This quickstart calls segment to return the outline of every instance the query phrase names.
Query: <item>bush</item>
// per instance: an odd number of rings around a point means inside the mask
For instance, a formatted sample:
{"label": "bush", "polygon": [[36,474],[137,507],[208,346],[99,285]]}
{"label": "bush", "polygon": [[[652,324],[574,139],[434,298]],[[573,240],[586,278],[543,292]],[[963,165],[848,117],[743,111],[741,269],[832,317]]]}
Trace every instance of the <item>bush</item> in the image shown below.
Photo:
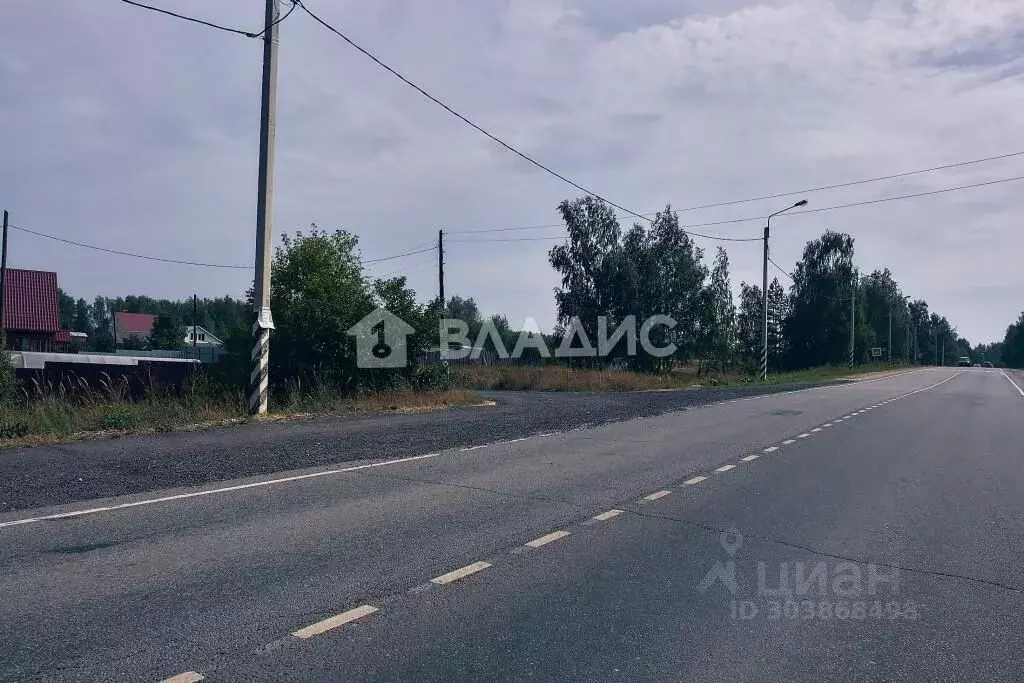
{"label": "bush", "polygon": [[18,381],[13,363],[8,352],[0,350],[0,407],[7,407],[13,404],[17,397]]}
{"label": "bush", "polygon": [[108,406],[104,408],[101,419],[101,425],[103,429],[124,430],[128,430],[135,426],[136,420],[136,413],[132,406],[126,404]]}

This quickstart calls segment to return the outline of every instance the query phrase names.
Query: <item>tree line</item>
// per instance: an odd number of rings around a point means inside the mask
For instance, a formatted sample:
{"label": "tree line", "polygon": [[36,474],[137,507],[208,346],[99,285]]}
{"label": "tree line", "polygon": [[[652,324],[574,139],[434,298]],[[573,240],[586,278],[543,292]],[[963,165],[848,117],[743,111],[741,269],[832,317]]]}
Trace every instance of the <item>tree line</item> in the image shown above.
{"label": "tree line", "polygon": [[[139,295],[116,297],[95,296],[91,303],[82,297],[77,299],[59,290],[59,305],[61,328],[88,334],[87,350],[108,352],[114,349],[113,312],[145,313],[158,316],[154,326],[153,348],[180,348],[184,342],[182,329],[193,324],[193,301],[160,299]],[[252,323],[252,305],[245,300],[227,297],[197,298],[194,324],[201,326],[225,341],[234,334],[246,333]],[[126,341],[127,347],[136,348],[150,344],[150,339]]]}
{"label": "tree line", "polygon": [[[759,366],[762,346],[764,294],[757,284],[740,283],[738,298],[734,299],[727,251],[719,246],[707,265],[704,250],[693,243],[669,205],[647,227],[636,223],[624,231],[613,209],[593,196],[563,201],[559,207],[567,232],[567,241],[549,250],[549,262],[561,276],[561,286],[554,291],[560,334],[577,317],[589,335],[596,332],[599,315],[614,321],[633,316],[640,320],[656,314],[669,315],[679,323],[672,330],[661,329],[663,341],[675,343],[677,350],[671,357],[625,356],[626,343],[621,343],[610,358],[587,361],[599,364],[621,363],[639,370],[668,370],[677,362],[694,361],[701,372],[742,368],[751,373]],[[863,275],[855,265],[854,239],[850,235],[829,230],[807,243],[785,286],[775,277],[768,288],[769,365],[772,370],[791,370],[847,362],[852,327],[855,363],[871,361],[873,349],[881,349],[881,361],[954,365],[959,357],[974,354],[970,344],[944,316],[930,310],[926,300],[906,296],[888,268]]]}

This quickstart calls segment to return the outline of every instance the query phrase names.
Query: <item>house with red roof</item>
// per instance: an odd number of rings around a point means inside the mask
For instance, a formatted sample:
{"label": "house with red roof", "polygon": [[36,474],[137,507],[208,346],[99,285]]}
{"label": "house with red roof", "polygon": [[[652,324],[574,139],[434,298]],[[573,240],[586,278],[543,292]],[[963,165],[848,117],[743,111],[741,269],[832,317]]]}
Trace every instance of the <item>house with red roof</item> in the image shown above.
{"label": "house with red roof", "polygon": [[120,345],[133,338],[139,342],[144,342],[148,339],[156,320],[157,316],[153,314],[136,313],[116,311],[113,313],[115,342]]}
{"label": "house with red roof", "polygon": [[59,302],[56,273],[52,272],[6,268],[4,283],[4,308],[2,325],[5,332],[7,348],[14,350],[51,352],[66,350],[70,337],[68,331],[60,329]]}

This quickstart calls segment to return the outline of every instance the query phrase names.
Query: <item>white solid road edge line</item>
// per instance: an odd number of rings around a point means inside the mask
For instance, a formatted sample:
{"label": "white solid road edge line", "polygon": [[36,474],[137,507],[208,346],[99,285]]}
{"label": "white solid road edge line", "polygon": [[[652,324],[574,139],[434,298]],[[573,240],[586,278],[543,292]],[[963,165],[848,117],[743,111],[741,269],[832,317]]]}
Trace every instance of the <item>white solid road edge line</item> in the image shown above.
{"label": "white solid road edge line", "polygon": [[0,528],[8,527],[38,522],[69,518],[163,503],[267,486],[338,474],[438,457],[442,453],[429,453],[420,455],[342,468],[338,468],[232,486],[173,495],[118,504],[43,516],[0,522]]}
{"label": "white solid road edge line", "polygon": [[159,683],[197,683],[204,680],[204,676],[196,672],[188,671],[163,680]]}
{"label": "white solid road edge line", "polygon": [[491,567],[490,563],[479,561],[431,579],[431,583],[442,585],[448,584]]}
{"label": "white solid road edge line", "polygon": [[296,631],[291,634],[297,638],[304,639],[319,635],[353,621],[377,612],[379,609],[371,605],[363,605],[356,608],[328,618]]}
{"label": "white solid road edge line", "polygon": [[650,494],[642,498],[647,501],[654,501],[671,494],[671,491],[667,490],[662,490]]}
{"label": "white solid road edge line", "polygon": [[1024,391],[1011,377],[1001,370],[1000,374],[1009,381],[1022,397],[1024,397]]}
{"label": "white solid road edge line", "polygon": [[606,521],[617,516],[624,511],[617,509],[613,509],[594,516],[593,519],[600,521]]}
{"label": "white solid road edge line", "polygon": [[528,542],[525,545],[532,548],[538,548],[552,542],[566,537],[570,535],[569,533],[563,530],[559,530]]}

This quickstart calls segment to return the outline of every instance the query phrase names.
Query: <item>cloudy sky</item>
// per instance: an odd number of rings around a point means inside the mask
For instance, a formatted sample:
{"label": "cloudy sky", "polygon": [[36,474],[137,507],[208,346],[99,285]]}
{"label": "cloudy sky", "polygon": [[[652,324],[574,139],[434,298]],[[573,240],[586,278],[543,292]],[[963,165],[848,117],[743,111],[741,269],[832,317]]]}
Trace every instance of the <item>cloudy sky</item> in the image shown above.
{"label": "cloudy sky", "polygon": [[[522,150],[618,203],[640,212],[733,200],[894,173],[1024,150],[1024,4],[1017,0],[674,0],[307,0],[308,7],[433,93]],[[187,260],[246,265],[253,261],[261,56],[261,41],[195,26],[111,0],[11,0],[0,24],[0,201],[15,225],[109,248]],[[498,147],[385,73],[298,10],[281,25],[274,232],[294,231],[312,224],[357,233],[366,260],[393,255],[435,239],[439,227],[452,232],[446,258],[446,292],[475,297],[484,310],[553,325],[556,277],[545,259],[553,240],[467,243],[455,239],[556,237],[558,228],[469,235],[466,231],[557,223],[556,203],[579,193]],[[788,217],[773,224],[773,257],[790,269],[806,243],[827,227],[854,235],[861,269],[890,268],[907,293],[926,299],[973,342],[997,340],[1024,307],[1024,180],[907,201]],[[241,295],[252,275],[248,271],[163,264],[85,250],[12,231],[9,265],[58,271],[61,287],[76,296],[146,294],[157,297]],[[1024,175],[1024,156],[893,181],[805,195],[815,208]],[[261,0],[151,0],[151,4],[253,31],[262,27]],[[429,252],[371,265],[375,275],[402,270],[423,300],[436,295],[435,255]],[[794,197],[682,213],[686,224],[759,216],[786,205]],[[760,281],[759,244],[730,244],[734,284]],[[759,236],[762,220],[704,228],[704,232],[733,237]]]}

